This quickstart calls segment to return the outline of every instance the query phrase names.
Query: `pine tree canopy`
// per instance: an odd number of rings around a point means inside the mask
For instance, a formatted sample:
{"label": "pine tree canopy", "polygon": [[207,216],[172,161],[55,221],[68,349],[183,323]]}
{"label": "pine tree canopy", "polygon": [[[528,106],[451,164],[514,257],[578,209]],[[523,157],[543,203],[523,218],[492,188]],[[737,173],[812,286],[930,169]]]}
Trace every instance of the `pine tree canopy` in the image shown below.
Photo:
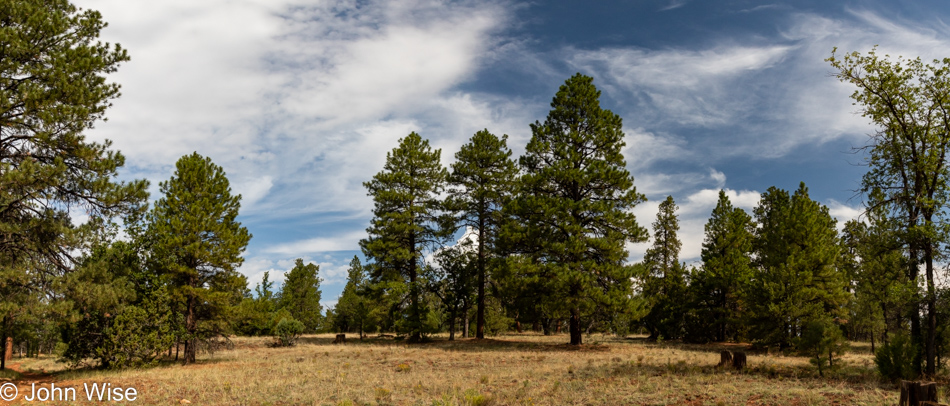
{"label": "pine tree canopy", "polygon": [[447,206],[456,214],[459,224],[472,227],[478,235],[475,260],[476,274],[476,338],[484,338],[485,315],[485,287],[488,275],[488,260],[495,250],[496,246],[495,241],[501,219],[501,209],[511,196],[517,174],[517,167],[514,161],[510,159],[512,153],[507,144],[507,134],[499,138],[485,130],[477,132],[455,155],[456,162],[451,165],[452,169]]}
{"label": "pine tree canopy", "polygon": [[532,137],[520,162],[523,173],[520,189],[511,209],[520,224],[509,234],[551,274],[551,281],[559,286],[556,290],[563,295],[558,305],[571,314],[571,344],[581,344],[580,318],[590,316],[596,308],[611,308],[624,305],[630,288],[631,269],[623,263],[628,255],[624,247],[628,241],[639,242],[646,238],[646,230],[639,226],[630,210],[645,199],[635,188],[621,151],[624,146],[621,117],[600,107],[600,92],[594,87],[592,78],[577,73],[560,87],[551,104],[552,109],[544,123],[537,122],[531,125]]}
{"label": "pine tree canopy", "polygon": [[319,265],[311,263],[304,264],[303,260],[298,258],[290,272],[286,273],[284,283],[281,288],[278,301],[278,307],[287,310],[293,318],[303,323],[306,332],[316,332],[320,326],[322,318],[322,307],[320,303],[321,296],[320,285],[322,279],[318,277]]}
{"label": "pine tree canopy", "polygon": [[234,270],[244,261],[241,256],[252,235],[236,219],[240,206],[241,195],[232,195],[228,180],[222,168],[214,164],[209,158],[194,153],[178,159],[175,173],[170,180],[160,183],[160,189],[163,195],[156,203],[150,216],[150,234],[155,237],[154,254],[161,259],[163,268],[171,280],[173,296],[180,300],[185,316],[186,329],[191,336],[185,347],[185,363],[194,362],[196,340],[223,333],[219,327],[207,328],[198,333],[202,320],[218,326],[227,302],[240,299],[246,286],[246,279]]}
{"label": "pine tree canopy", "polygon": [[444,225],[446,220],[442,211],[443,205],[439,195],[445,189],[448,172],[440,163],[441,150],[430,148],[429,143],[414,132],[399,141],[399,146],[387,154],[384,169],[364,184],[374,201],[373,219],[367,231],[370,236],[359,243],[366,257],[373,260],[374,280],[381,281],[409,283],[410,322],[408,326],[412,341],[421,339],[421,329],[420,288],[417,282],[424,249],[433,247],[445,240],[450,232]]}

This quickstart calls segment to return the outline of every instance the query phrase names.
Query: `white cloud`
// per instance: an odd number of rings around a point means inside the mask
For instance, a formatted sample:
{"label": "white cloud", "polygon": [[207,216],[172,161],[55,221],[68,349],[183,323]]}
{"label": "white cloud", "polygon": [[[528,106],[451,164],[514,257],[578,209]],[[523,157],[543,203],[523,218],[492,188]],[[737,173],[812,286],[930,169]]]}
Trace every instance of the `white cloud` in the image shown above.
{"label": "white cloud", "polygon": [[[705,237],[705,225],[718,200],[719,189],[704,188],[691,193],[684,198],[673,195],[678,208],[677,212],[680,228],[678,236],[682,243],[680,260],[691,264],[699,261],[703,241]],[[724,189],[733,206],[741,208],[751,215],[752,210],[758,203],[761,194],[756,191]],[[634,212],[640,225],[649,228],[652,236],[652,224],[656,219],[659,204],[664,198],[659,197],[635,207]],[[634,262],[642,260],[643,256],[652,243],[652,238],[649,243],[641,244],[628,244],[627,248],[630,254],[629,261]],[[711,170],[714,174],[718,172]]]}
{"label": "white cloud", "polygon": [[[449,90],[471,76],[494,43],[494,34],[507,20],[509,11],[503,4],[437,1],[373,2],[367,5],[344,1],[319,2],[211,0],[199,3],[178,1],[143,4],[116,0],[81,0],[79,6],[99,10],[111,26],[102,33],[105,40],[122,43],[133,59],[111,77],[123,86],[123,95],[109,112],[110,120],[91,132],[92,139],[112,138],[115,147],[126,155],[130,173],[150,178],[154,184],[168,177],[177,158],[195,150],[222,165],[245,200],[244,214],[286,215],[282,212],[360,211],[365,215],[368,204],[361,184],[381,168],[382,156],[410,131],[420,131],[424,137],[461,139],[463,134],[427,134],[425,130],[432,127],[468,133],[507,119],[484,106],[487,101]],[[475,107],[470,118],[443,113],[467,103]]]}
{"label": "white cloud", "polygon": [[344,234],[339,236],[314,238],[271,246],[264,249],[263,252],[269,254],[280,254],[290,256],[298,256],[337,251],[352,251],[359,250],[358,240],[366,237],[366,233],[357,231]]}
{"label": "white cloud", "polygon": [[828,202],[827,206],[829,210],[829,214],[838,221],[836,225],[839,231],[841,230],[846,222],[850,220],[856,220],[861,219],[865,209],[861,206],[853,207],[855,206],[850,206],[832,199]]}
{"label": "white cloud", "polygon": [[639,99],[638,108],[644,108],[653,113],[644,118],[655,121],[705,127],[730,124],[755,107],[755,99],[746,98],[748,92],[742,85],[752,73],[765,70],[782,62],[794,47],[785,45],[758,46],[725,45],[704,50],[673,49],[669,50],[651,50],[635,48],[610,48],[576,51],[568,60],[572,65],[587,72],[592,72],[605,83],[601,85],[617,96],[628,94]]}
{"label": "white cloud", "polygon": [[728,130],[730,137],[691,136],[685,159],[699,158],[709,164],[744,156],[766,158],[783,156],[799,146],[843,138],[860,147],[872,129],[868,120],[860,115],[849,97],[855,88],[832,77],[833,70],[825,60],[836,45],[841,53],[855,50],[866,52],[879,43],[879,54],[920,56],[926,61],[950,55],[950,29],[945,25],[906,21],[864,10],[850,10],[850,18],[833,18],[810,13],[791,14],[777,41],[760,38],[720,40],[702,49],[673,48],[656,50],[628,47],[614,47],[566,51],[571,66],[593,75],[609,97],[617,99],[626,111],[617,111],[629,122],[636,122],[640,132],[649,134],[678,128],[708,130],[712,135]]}
{"label": "white cloud", "polygon": [[659,11],[667,11],[675,9],[682,7],[687,4],[687,0],[670,0],[668,4],[660,9]]}
{"label": "white cloud", "polygon": [[693,153],[688,149],[687,141],[672,134],[666,134],[658,135],[640,128],[624,129],[626,146],[622,151],[627,162],[628,169],[635,170],[648,168],[655,162],[674,158],[681,159]]}

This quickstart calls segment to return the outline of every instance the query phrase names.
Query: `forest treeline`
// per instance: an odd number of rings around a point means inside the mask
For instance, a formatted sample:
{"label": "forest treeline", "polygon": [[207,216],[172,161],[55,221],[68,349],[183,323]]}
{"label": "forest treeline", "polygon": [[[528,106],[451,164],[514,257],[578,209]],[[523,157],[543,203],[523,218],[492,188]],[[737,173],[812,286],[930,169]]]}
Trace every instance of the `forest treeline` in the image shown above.
{"label": "forest treeline", "polygon": [[[821,370],[847,349],[846,339],[871,341],[881,373],[892,378],[935,374],[949,348],[947,288],[937,284],[948,239],[946,213],[948,194],[946,153],[950,147],[950,60],[931,62],[855,53],[828,58],[839,79],[855,86],[854,102],[876,127],[862,151],[869,169],[862,180],[863,216],[839,226],[826,207],[811,199],[804,182],[794,191],[769,187],[751,213],[733,205],[723,190],[706,224],[700,264],[681,263],[677,206],[672,195],[661,202],[651,233],[631,211],[647,199],[637,191],[622,152],[625,146],[621,117],[603,108],[593,78],[577,73],[556,92],[546,119],[533,123],[524,155],[513,159],[507,136],[479,130],[463,145],[448,168],[441,166],[441,151],[415,132],[400,139],[377,174],[363,184],[375,204],[359,256],[353,257],[344,291],[333,309],[321,309],[319,267],[299,259],[278,288],[268,275],[252,290],[238,268],[252,234],[237,221],[241,197],[233,194],[223,169],[196,152],[178,159],[173,176],[159,185],[161,195],[149,209],[146,181],[116,181],[124,157],[107,143],[88,142],[83,133],[103,118],[120,87],[105,78],[129,58],[124,48],[97,40],[105,24],[97,11],[78,9],[65,0],[0,0],[0,337],[10,337],[29,354],[52,351],[75,365],[122,367],[150,364],[162,358],[194,362],[197,353],[228,346],[228,335],[273,335],[276,345],[292,345],[299,334],[316,332],[393,333],[413,343],[439,332],[480,338],[513,329],[569,333],[569,344],[582,345],[585,334],[647,332],[653,340],[736,341],[809,355]],[[651,244],[641,262],[628,263],[629,244]],[[468,229],[464,243],[454,244],[454,234]],[[73,214],[86,213],[88,221],[74,225]]]}

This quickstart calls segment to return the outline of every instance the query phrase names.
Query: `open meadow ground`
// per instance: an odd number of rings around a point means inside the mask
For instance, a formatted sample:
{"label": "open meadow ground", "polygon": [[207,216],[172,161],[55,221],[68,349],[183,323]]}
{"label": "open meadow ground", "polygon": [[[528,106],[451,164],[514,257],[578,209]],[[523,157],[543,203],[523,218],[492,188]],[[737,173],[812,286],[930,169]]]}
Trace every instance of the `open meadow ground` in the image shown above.
{"label": "open meadow ground", "polygon": [[271,348],[271,338],[235,338],[233,349],[202,355],[198,363],[185,367],[170,364],[141,370],[111,371],[68,371],[52,359],[15,359],[11,362],[21,372],[21,376],[0,375],[0,383],[13,378],[20,388],[20,403],[30,391],[31,381],[38,381],[37,387],[76,388],[76,402],[48,401],[41,403],[50,405],[87,403],[84,385],[107,382],[114,387],[135,388],[138,394],[135,404],[254,405],[805,405],[896,405],[897,393],[893,386],[879,382],[868,346],[856,342],[837,368],[821,379],[806,358],[749,352],[748,369],[741,372],[716,367],[721,349],[746,350],[742,345],[688,345],[676,343],[650,343],[641,338],[621,338],[597,335],[585,336],[586,345],[571,349],[566,335],[545,336],[521,333],[482,340],[465,339],[452,342],[438,336],[432,343],[410,345],[388,338],[349,340],[345,345],[331,344],[333,335],[305,336],[292,348]]}

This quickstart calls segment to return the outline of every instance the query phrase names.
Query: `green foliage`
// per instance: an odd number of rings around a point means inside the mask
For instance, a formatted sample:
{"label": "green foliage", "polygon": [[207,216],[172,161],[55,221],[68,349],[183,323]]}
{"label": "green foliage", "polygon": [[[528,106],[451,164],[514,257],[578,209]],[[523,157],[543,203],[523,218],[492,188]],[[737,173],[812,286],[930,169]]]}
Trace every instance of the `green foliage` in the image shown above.
{"label": "green foliage", "polygon": [[185,347],[185,363],[195,362],[197,340],[206,340],[226,333],[229,329],[227,317],[231,307],[239,304],[246,288],[246,279],[234,269],[244,261],[241,255],[252,235],[236,219],[240,206],[240,195],[233,196],[223,169],[196,153],[178,159],[175,173],[171,179],[160,184],[163,195],[156,203],[150,215],[149,232],[155,239],[152,255],[162,259],[161,266],[170,283],[170,291],[184,317],[184,328],[188,335]]}
{"label": "green foliage", "polygon": [[293,318],[303,323],[305,332],[315,333],[321,327],[322,319],[322,307],[320,303],[321,294],[320,287],[321,280],[318,276],[319,266],[312,263],[304,264],[302,259],[295,260],[295,267],[285,275],[285,280],[280,292],[277,306],[288,311]]}
{"label": "green foliage", "polygon": [[830,215],[827,208],[809,198],[807,189],[803,182],[792,197],[785,191],[771,186],[763,195],[754,212],[759,224],[755,238],[756,268],[748,294],[750,333],[753,339],[764,345],[777,345],[783,348],[790,347],[808,320],[839,316],[848,298],[843,274],[837,267],[839,251],[835,221]]}
{"label": "green foliage", "polygon": [[831,318],[826,317],[807,321],[806,322],[801,336],[798,342],[798,350],[801,352],[810,356],[810,362],[818,368],[819,375],[823,377],[823,369],[825,362],[830,367],[834,367],[834,356],[840,356],[847,350],[848,346],[846,339],[843,334],[840,328]]}
{"label": "green foliage", "polygon": [[333,326],[340,332],[349,332],[355,330],[359,333],[361,340],[365,331],[371,331],[376,322],[374,311],[376,307],[370,298],[369,285],[365,270],[358,257],[354,256],[350,263],[347,282],[334,310]]}
{"label": "green foliage", "polygon": [[[124,163],[124,158],[119,152],[109,150],[110,142],[97,143],[87,141],[83,133],[105,117],[105,111],[119,94],[119,86],[106,80],[129,57],[122,48],[98,41],[100,31],[106,25],[97,11],[79,9],[65,0],[1,0],[0,5],[0,42],[3,50],[0,59],[0,212],[0,336],[13,336],[31,323],[47,320],[50,303],[45,298],[58,296],[54,291],[59,278],[73,266],[70,253],[97,237],[111,218],[141,210],[147,197],[145,180],[126,183],[114,181],[118,170]],[[83,209],[91,220],[79,227],[72,226],[69,209]]]}
{"label": "green foliage", "polygon": [[624,146],[621,118],[599,104],[600,92],[594,87],[592,78],[577,74],[562,85],[551,103],[552,108],[544,123],[537,122],[531,125],[532,137],[519,161],[523,173],[516,196],[507,209],[513,218],[504,234],[510,250],[530,258],[519,270],[529,272],[524,279],[544,278],[545,306],[550,306],[550,311],[570,314],[571,344],[578,345],[582,342],[582,318],[587,318],[597,311],[622,308],[628,306],[632,272],[624,263],[627,256],[625,243],[644,241],[647,231],[638,225],[631,209],[644,200],[644,196],[636,192],[621,151]]}
{"label": "green foliage", "polygon": [[62,325],[62,336],[65,346],[62,357],[74,365],[90,360],[105,368],[123,368],[150,364],[157,356],[174,342],[181,321],[171,309],[171,300],[164,285],[147,265],[144,259],[148,241],[134,232],[135,227],[129,227],[132,231],[132,242],[117,241],[109,245],[97,245],[76,270],[65,278],[62,290],[64,297],[73,309],[70,319]]}
{"label": "green foliage", "polygon": [[431,150],[428,142],[414,132],[399,141],[399,146],[388,154],[384,169],[364,184],[374,201],[374,216],[368,229],[369,237],[359,242],[366,257],[374,261],[371,277],[375,283],[386,282],[377,286],[382,289],[389,289],[394,282],[406,285],[408,293],[408,319],[402,324],[410,335],[410,340],[421,340],[424,308],[421,302],[422,283],[419,278],[423,248],[436,246],[446,239],[448,232],[443,226],[446,220],[442,215],[442,203],[438,195],[444,191],[449,172],[440,163],[441,150]]}
{"label": "green foliage", "polygon": [[865,212],[866,222],[858,221],[850,221],[846,223],[842,233],[841,243],[843,255],[839,266],[847,273],[849,279],[853,281],[854,298],[850,307],[849,325],[858,333],[867,333],[871,335],[885,334],[889,331],[900,331],[905,328],[907,314],[915,305],[916,286],[906,275],[906,265],[907,258],[898,236],[900,225],[893,219],[886,217],[879,206]]}
{"label": "green foliage", "polygon": [[448,314],[448,321],[452,326],[450,330],[450,339],[454,339],[454,327],[459,317],[467,317],[467,311],[475,300],[477,277],[477,252],[473,251],[470,243],[466,242],[453,247],[446,248],[439,251],[434,255],[435,266],[427,266],[425,274],[429,284],[429,290],[440,299],[441,304]]}
{"label": "green foliage", "polygon": [[175,342],[177,319],[171,311],[169,298],[164,288],[160,289],[138,305],[125,306],[115,317],[110,328],[105,330],[102,345],[96,349],[96,355],[105,367],[122,368],[149,365]]}
{"label": "green foliage", "polygon": [[497,246],[496,241],[500,224],[502,220],[501,209],[511,197],[517,175],[517,167],[511,157],[512,152],[507,145],[507,134],[499,138],[485,130],[477,132],[455,155],[456,162],[451,165],[452,170],[446,203],[447,207],[454,212],[460,225],[472,227],[477,236],[473,249],[476,254],[474,265],[476,277],[474,283],[476,294],[476,338],[484,338],[485,328],[486,285],[489,281],[490,271],[487,266],[499,263],[490,259],[497,257]]}
{"label": "green foliage", "polygon": [[[857,86],[852,96],[864,116],[877,127],[866,149],[869,169],[862,179],[862,191],[870,197],[867,205],[901,224],[899,239],[905,246],[908,259],[905,263],[906,277],[916,285],[922,263],[926,283],[924,292],[914,289],[913,309],[909,310],[911,336],[921,353],[914,365],[916,371],[933,375],[936,371],[936,344],[937,324],[935,262],[948,238],[947,205],[950,194],[947,157],[950,150],[950,111],[947,107],[947,100],[950,95],[950,57],[926,64],[919,58],[908,60],[898,57],[895,62],[887,55],[880,59],[874,48],[864,56],[855,51],[838,59],[835,49],[827,60],[835,70],[837,79]],[[922,327],[920,306],[926,299],[926,328]],[[920,363],[926,359],[926,370]]]}
{"label": "green foliage", "polygon": [[880,374],[885,378],[892,381],[905,380],[913,380],[918,376],[913,365],[918,350],[907,335],[899,334],[894,336],[890,342],[882,346],[875,355],[875,363]]}
{"label": "green foliage", "polygon": [[304,331],[306,327],[303,323],[292,318],[283,317],[275,326],[273,332],[276,346],[291,346],[295,345],[298,338]]}
{"label": "green foliage", "polygon": [[679,262],[679,254],[682,244],[676,234],[680,227],[676,214],[677,207],[672,195],[667,197],[660,205],[660,209],[653,224],[653,245],[643,257],[643,269],[646,273],[643,278],[642,294],[648,301],[650,309],[643,321],[650,333],[650,338],[676,339],[683,337],[683,316],[687,310],[686,305],[686,270],[684,265]]}
{"label": "green foliage", "polygon": [[500,300],[494,297],[489,297],[486,299],[485,316],[485,334],[489,336],[495,336],[506,333],[514,323],[513,319],[507,316],[505,309]]}
{"label": "green foliage", "polygon": [[751,255],[754,225],[749,215],[743,209],[733,206],[724,191],[720,189],[718,202],[705,226],[705,237],[702,248],[701,256],[703,263],[702,267],[694,269],[690,278],[689,295],[690,311],[687,315],[690,320],[687,324],[686,335],[690,341],[705,342],[711,340],[719,341],[738,340],[744,332],[743,311],[747,306],[743,302],[743,292],[752,279]]}
{"label": "green foliage", "polygon": [[677,339],[683,337],[683,316],[687,310],[686,296],[687,291],[685,266],[679,262],[679,253],[682,245],[677,236],[679,228],[676,212],[677,207],[671,195],[660,204],[656,220],[653,224],[654,232],[654,245],[646,251],[642,265],[645,271],[642,294],[648,301],[651,308],[643,321],[650,333],[650,339],[656,339],[661,336],[665,339]]}

